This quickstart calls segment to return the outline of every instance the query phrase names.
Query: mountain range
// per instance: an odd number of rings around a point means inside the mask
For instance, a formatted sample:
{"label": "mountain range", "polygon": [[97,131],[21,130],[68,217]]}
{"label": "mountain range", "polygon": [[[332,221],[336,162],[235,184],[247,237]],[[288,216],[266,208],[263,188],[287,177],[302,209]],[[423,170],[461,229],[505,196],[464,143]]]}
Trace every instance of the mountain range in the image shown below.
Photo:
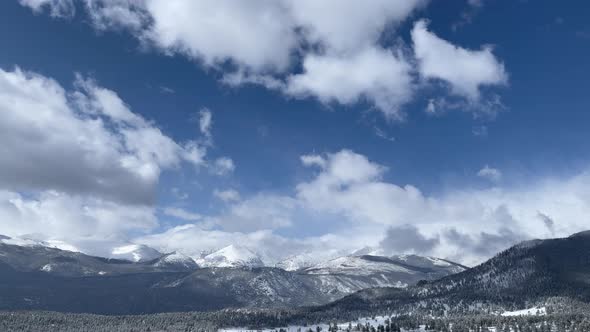
{"label": "mountain range", "polygon": [[[366,255],[341,257],[311,266],[289,271],[281,268],[264,266],[260,257],[250,250],[237,246],[229,246],[205,256],[197,261],[180,253],[161,254],[156,258],[149,260],[138,259],[139,253],[129,256],[135,261],[90,256],[79,252],[62,250],[43,242],[27,241],[16,241],[5,237],[0,244],[0,309],[35,309],[112,314],[224,309],[222,308],[285,308],[325,304],[360,290],[375,287],[406,287],[422,280],[432,280],[464,270],[463,266],[440,259],[410,255],[389,257]],[[147,248],[135,247],[145,252]]]}
{"label": "mountain range", "polygon": [[365,289],[326,305],[303,309],[292,316],[320,317],[324,319],[332,317],[340,317],[344,314],[358,317],[380,313],[399,315],[409,314],[439,317],[470,314],[474,315],[483,314],[496,315],[506,310],[514,310],[537,307],[546,307],[553,313],[564,311],[570,313],[590,308],[590,232],[581,232],[566,238],[527,241],[514,246],[498,254],[489,260],[473,268],[432,281],[424,281],[406,288],[395,288],[389,287]]}

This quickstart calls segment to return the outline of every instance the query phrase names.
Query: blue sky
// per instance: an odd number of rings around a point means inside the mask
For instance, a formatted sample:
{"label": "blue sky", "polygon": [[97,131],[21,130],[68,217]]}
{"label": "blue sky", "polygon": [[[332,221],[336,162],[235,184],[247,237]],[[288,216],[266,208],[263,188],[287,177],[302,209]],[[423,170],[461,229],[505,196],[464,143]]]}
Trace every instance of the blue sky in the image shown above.
{"label": "blue sky", "polygon": [[[192,255],[260,234],[297,248],[335,236],[337,243],[352,236],[345,231],[363,228],[362,235],[351,246],[373,245],[387,247],[386,231],[409,227],[417,234],[417,247],[392,250],[433,254],[473,262],[493,253],[479,248],[486,234],[506,239],[500,246],[532,236],[543,237],[563,235],[587,226],[585,215],[548,215],[544,197],[536,203],[504,202],[524,191],[534,197],[548,181],[557,181],[566,193],[581,198],[574,188],[582,188],[588,169],[588,150],[585,143],[590,140],[587,84],[590,71],[590,26],[587,21],[590,6],[580,0],[565,4],[554,1],[418,1],[409,9],[394,8],[378,30],[380,38],[365,46],[366,38],[355,44],[339,41],[338,31],[315,38],[312,33],[303,37],[308,44],[291,49],[288,69],[259,69],[259,63],[275,65],[280,57],[242,49],[267,47],[263,41],[277,36],[233,36],[230,26],[241,24],[239,20],[199,26],[209,18],[195,14],[195,24],[179,28],[176,42],[185,46],[166,44],[166,35],[145,37],[156,30],[148,25],[168,19],[155,0],[145,8],[133,8],[125,1],[2,1],[0,68],[10,74],[17,68],[53,79],[67,91],[76,91],[76,73],[115,93],[130,109],[177,143],[195,140],[206,149],[206,161],[197,164],[181,162],[173,167],[162,166],[155,185],[147,187],[157,198],[147,206],[154,213],[149,227],[113,227],[104,233],[82,234],[72,241],[91,236],[144,242],[162,249],[186,250]],[[360,184],[376,183],[417,188],[425,201],[434,200],[447,212],[460,193],[469,193],[490,210],[481,219],[452,216],[435,223],[435,217],[401,211],[403,218],[357,213],[364,205],[351,212],[339,204],[310,204],[300,186],[317,182],[331,167],[300,162],[303,155],[319,156],[327,165],[344,150],[367,159],[355,161],[381,167],[378,173],[361,177]],[[404,77],[378,77],[387,88],[350,97],[351,91],[330,91],[343,80],[323,82],[323,66],[302,93],[295,87],[274,88],[244,81],[265,77],[285,84],[290,76],[305,72],[305,57],[360,54],[364,48],[390,51],[409,66],[411,84],[399,83]],[[178,248],[161,239],[181,225],[197,227],[200,233],[185,236],[197,242],[209,232],[218,232],[219,241],[193,248]],[[40,203],[42,193],[52,190],[79,197],[55,183],[27,185],[6,181],[2,189]],[[467,61],[475,60],[490,45],[487,62],[460,64],[448,74],[444,72],[453,64],[437,46],[441,40],[468,53]],[[150,16],[142,27],[131,26],[132,16],[91,16],[101,8],[120,8]],[[202,29],[205,35],[229,39],[231,45],[253,40],[238,50],[231,47],[215,49],[215,37],[193,39],[181,29]],[[463,237],[470,240],[469,255],[463,257],[449,232],[461,228],[462,223],[471,223]],[[530,234],[537,213],[547,215],[563,227]],[[433,63],[429,74],[414,36],[421,31],[430,43],[422,46]],[[210,142],[198,126],[204,108],[212,115]],[[219,176],[214,166],[217,158],[231,158],[234,168]],[[227,3],[214,10],[235,10],[251,20],[257,14]],[[511,221],[487,221],[489,216],[506,207]],[[224,84],[225,75],[246,72],[240,84]],[[164,213],[173,209],[199,215],[194,221]],[[213,193],[232,190],[241,198],[223,201]],[[317,15],[290,9],[301,23]],[[376,94],[389,102],[387,110],[365,94]],[[31,229],[9,225],[5,233],[30,233]],[[438,239],[438,246],[421,248],[420,239]],[[475,76],[469,80],[451,75],[463,69]],[[366,27],[351,22],[345,37]],[[574,211],[585,211],[590,202],[580,198]],[[251,246],[273,251],[258,237]],[[96,193],[82,199],[110,200]],[[354,74],[362,82],[371,70]],[[317,22],[343,19],[335,14]],[[344,69],[354,72],[355,63],[345,63]],[[340,193],[358,182],[341,184]],[[64,237],[58,230],[49,232],[52,238]],[[402,93],[390,106],[391,94]],[[427,112],[429,103],[436,107],[434,114]],[[278,44],[270,49],[276,53],[283,45]],[[67,9],[71,2],[76,8],[75,13]],[[263,0],[251,6],[263,6],[267,6]],[[417,22],[423,22],[424,29],[419,31]],[[503,192],[489,199],[495,190]],[[325,200],[332,195],[311,198]],[[44,228],[42,220],[35,227]]]}

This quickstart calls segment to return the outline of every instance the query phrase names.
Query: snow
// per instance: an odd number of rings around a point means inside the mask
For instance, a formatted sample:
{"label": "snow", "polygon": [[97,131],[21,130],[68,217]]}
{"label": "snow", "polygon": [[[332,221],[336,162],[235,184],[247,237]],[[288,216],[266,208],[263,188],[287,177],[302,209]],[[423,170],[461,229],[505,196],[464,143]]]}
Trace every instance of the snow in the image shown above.
{"label": "snow", "polygon": [[135,244],[128,244],[122,246],[114,247],[111,252],[111,258],[116,258],[128,260],[135,262],[149,261],[158,258],[162,256],[162,254],[156,250],[147,246],[143,245]]}
{"label": "snow", "polygon": [[53,268],[51,264],[47,264],[43,266],[40,270],[44,272],[51,272]]}
{"label": "snow", "polygon": [[[303,326],[297,325],[292,325],[285,327],[280,327],[264,329],[260,329],[236,328],[237,327],[219,329],[218,332],[276,332],[281,328],[289,332],[305,332],[310,330],[315,331],[318,326],[320,327],[322,331],[328,331],[329,329],[328,324],[316,324],[312,325]],[[372,326],[376,327],[379,325],[384,325],[385,321],[391,317],[388,316],[377,316],[373,318],[369,317],[361,318],[353,321],[342,323],[337,324],[340,330],[346,330],[350,323],[353,327],[359,324],[364,325],[369,324]]]}
{"label": "snow", "polygon": [[58,249],[66,251],[77,252],[81,251],[75,246],[60,240],[56,240],[52,239],[44,241],[28,237],[17,237],[13,238],[2,236],[0,239],[0,243],[11,245],[21,246],[26,247],[44,247]]}
{"label": "snow", "polygon": [[507,311],[501,314],[501,316],[507,317],[514,316],[521,316],[542,315],[546,315],[546,308],[544,307],[534,307],[532,308],[514,311]]}
{"label": "snow", "polygon": [[333,274],[338,274],[359,275],[366,276],[378,273],[393,272],[401,272],[411,274],[415,273],[415,271],[410,270],[393,262],[381,261],[374,261],[366,259],[362,257],[354,256],[344,256],[322,263],[316,265],[305,270],[310,274],[320,274],[324,275]]}
{"label": "snow", "polygon": [[290,256],[274,265],[279,268],[281,268],[287,271],[296,271],[301,269],[308,268],[320,262],[317,256],[310,253],[304,253],[296,255]]}
{"label": "snow", "polygon": [[435,265],[437,266],[448,267],[452,265],[448,262],[444,260],[437,258],[427,256],[429,257],[425,257],[429,260]]}
{"label": "snow", "polygon": [[157,266],[172,265],[182,266],[186,268],[197,268],[198,266],[196,262],[190,257],[181,253],[177,252],[173,252],[173,253],[165,255],[153,265]]}
{"label": "snow", "polygon": [[207,267],[257,267],[264,266],[264,264],[259,256],[251,250],[245,247],[236,245],[229,245],[198,260],[199,265]]}

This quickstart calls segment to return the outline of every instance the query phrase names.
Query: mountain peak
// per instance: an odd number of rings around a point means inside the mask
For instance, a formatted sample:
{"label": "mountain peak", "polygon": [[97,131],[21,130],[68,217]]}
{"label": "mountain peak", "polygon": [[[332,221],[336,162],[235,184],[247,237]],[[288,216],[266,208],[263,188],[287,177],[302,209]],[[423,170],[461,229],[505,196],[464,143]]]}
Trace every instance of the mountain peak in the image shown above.
{"label": "mountain peak", "polygon": [[145,245],[139,244],[127,244],[122,246],[114,247],[111,252],[111,257],[121,259],[129,260],[135,262],[143,262],[152,260],[164,256],[160,252],[152,248]]}
{"label": "mountain peak", "polygon": [[212,253],[204,257],[200,263],[200,265],[210,267],[257,267],[264,266],[264,264],[258,254],[257,254],[247,247],[231,244]]}

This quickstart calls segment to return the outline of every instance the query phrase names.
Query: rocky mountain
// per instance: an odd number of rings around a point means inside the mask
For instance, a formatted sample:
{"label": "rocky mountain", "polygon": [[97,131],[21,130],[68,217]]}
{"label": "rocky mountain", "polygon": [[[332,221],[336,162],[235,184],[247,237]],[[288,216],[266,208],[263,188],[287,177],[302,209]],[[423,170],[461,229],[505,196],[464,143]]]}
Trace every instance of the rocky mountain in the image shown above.
{"label": "rocky mountain", "polygon": [[324,304],[362,289],[379,286],[396,286],[403,287],[414,284],[420,280],[432,280],[453,272],[447,267],[438,269],[398,262],[386,257],[367,256],[345,257],[302,270],[288,271],[278,268],[261,266],[261,260],[250,251],[243,251],[237,246],[227,247],[206,257],[206,261],[216,263],[217,267],[201,267],[189,257],[176,253],[167,254],[150,261],[135,262],[89,256],[81,253],[42,246],[23,246],[0,243],[0,309],[34,309],[101,313],[108,314],[127,314],[172,311],[210,310],[228,308],[286,308]]}
{"label": "rocky mountain", "polygon": [[504,311],[567,303],[590,303],[590,232],[582,232],[566,238],[527,241],[509,248],[479,266],[433,281],[421,282],[416,285],[405,289],[395,288],[375,288],[363,290],[328,305],[313,309],[325,315],[344,312],[372,312],[387,309],[394,313],[417,313],[439,315],[474,313],[492,314]]}

